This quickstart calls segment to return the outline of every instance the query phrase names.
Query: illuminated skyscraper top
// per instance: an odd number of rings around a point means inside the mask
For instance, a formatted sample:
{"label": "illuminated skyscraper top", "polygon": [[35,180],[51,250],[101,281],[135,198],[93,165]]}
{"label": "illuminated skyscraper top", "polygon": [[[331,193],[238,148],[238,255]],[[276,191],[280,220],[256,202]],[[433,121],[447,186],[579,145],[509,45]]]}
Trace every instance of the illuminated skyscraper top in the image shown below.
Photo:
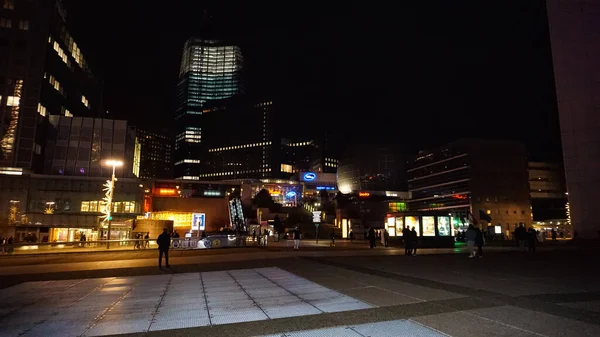
{"label": "illuminated skyscraper top", "polygon": [[243,59],[240,47],[232,45],[228,45],[216,40],[208,40],[191,38],[184,45],[180,69],[178,91],[179,105],[177,115],[186,114],[202,114],[202,108],[207,101],[227,98],[242,92],[241,81],[241,72],[243,65]]}
{"label": "illuminated skyscraper top", "polygon": [[184,45],[177,89],[176,129],[174,159],[175,163],[174,172],[176,178],[189,179],[198,179],[201,170],[200,165],[204,151],[202,140],[202,115],[211,111],[205,108],[207,102],[231,97],[242,92],[241,73],[243,66],[243,59],[240,47],[220,41],[208,39],[191,38]]}

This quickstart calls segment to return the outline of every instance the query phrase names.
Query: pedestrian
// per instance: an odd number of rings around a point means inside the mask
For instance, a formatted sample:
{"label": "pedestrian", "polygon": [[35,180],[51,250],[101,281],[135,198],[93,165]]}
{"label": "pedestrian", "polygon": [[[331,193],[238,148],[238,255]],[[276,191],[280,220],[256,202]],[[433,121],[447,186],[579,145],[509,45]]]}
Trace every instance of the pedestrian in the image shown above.
{"label": "pedestrian", "polygon": [[301,232],[298,227],[296,227],[293,233],[294,245],[294,251],[299,250],[299,245],[301,237]]}
{"label": "pedestrian", "polygon": [[476,233],[475,243],[477,247],[477,254],[479,258],[482,258],[483,256],[483,246],[485,243],[485,237],[483,231],[475,227]]}
{"label": "pedestrian", "polygon": [[405,251],[405,255],[408,256],[412,255],[411,238],[411,232],[409,228],[408,227],[404,227],[402,231],[403,240]]}
{"label": "pedestrian", "polygon": [[255,242],[256,240],[256,230],[254,230],[252,236],[252,241]]}
{"label": "pedestrian", "polygon": [[525,250],[525,246],[527,239],[528,234],[526,229],[525,228],[523,223],[521,223],[515,230],[514,234],[518,242],[519,250],[522,252],[526,251]]}
{"label": "pedestrian", "polygon": [[166,267],[169,268],[168,253],[171,243],[171,239],[168,233],[168,229],[164,227],[163,232],[163,233],[159,235],[156,241],[158,246],[159,252],[159,256],[158,265],[161,270],[162,268],[162,258],[164,254]]}
{"label": "pedestrian", "polygon": [[553,241],[556,241],[557,237],[557,233],[555,229],[553,228],[551,232],[551,236]]}
{"label": "pedestrian", "polygon": [[376,234],[374,228],[370,227],[368,231],[368,238],[371,250],[372,249],[376,247]]}
{"label": "pedestrian", "polygon": [[268,241],[269,232],[266,228],[263,233],[263,244],[266,248]]}
{"label": "pedestrian", "polygon": [[418,239],[418,235],[414,226],[413,225],[411,232],[410,231],[411,245],[411,252],[412,256],[416,256],[417,255]]}
{"label": "pedestrian", "polygon": [[531,226],[528,230],[527,234],[529,235],[527,236],[528,242],[528,250],[531,252],[535,252],[536,250],[537,237],[535,229],[534,230]]}
{"label": "pedestrian", "polygon": [[147,234],[144,236],[145,241],[144,242],[144,247],[146,250],[149,246],[149,233],[145,233]]}
{"label": "pedestrian", "polygon": [[384,246],[387,247],[389,246],[389,234],[386,228],[385,230],[384,228],[383,232]]}
{"label": "pedestrian", "polygon": [[[349,234],[350,240],[352,242],[354,241],[355,237],[354,232],[351,230]],[[600,230],[599,232],[599,237],[600,235]]]}
{"label": "pedestrian", "polygon": [[469,226],[466,232],[467,248],[469,253],[469,258],[471,258],[475,257],[475,243],[477,235],[477,233],[475,227],[471,224],[469,224]]}
{"label": "pedestrian", "polygon": [[330,247],[335,247],[335,230],[332,230],[332,231],[330,235],[331,242],[330,243]]}

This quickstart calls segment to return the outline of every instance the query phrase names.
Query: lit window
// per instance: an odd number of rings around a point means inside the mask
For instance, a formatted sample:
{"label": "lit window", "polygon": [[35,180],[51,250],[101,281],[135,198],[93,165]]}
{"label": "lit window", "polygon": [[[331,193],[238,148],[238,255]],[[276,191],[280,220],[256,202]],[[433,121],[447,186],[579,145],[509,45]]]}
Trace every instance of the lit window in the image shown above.
{"label": "lit window", "polygon": [[39,144],[35,144],[35,153],[39,155],[40,153],[41,155],[41,146]]}
{"label": "lit window", "polygon": [[82,201],[81,204],[81,212],[89,212],[90,202],[88,201]]}
{"label": "lit window", "polygon": [[24,30],[28,30],[29,28],[29,21],[19,21],[19,29]]}
{"label": "lit window", "polygon": [[40,115],[45,117],[47,115],[47,111],[46,107],[42,106],[39,102],[38,105],[38,112]]}
{"label": "lit window", "polygon": [[0,27],[9,28],[13,27],[12,26],[12,21],[10,19],[0,18]]}
{"label": "lit window", "polygon": [[20,97],[12,96],[8,96],[7,99],[7,106],[13,106],[18,107],[20,104]]}
{"label": "lit window", "polygon": [[4,0],[3,3],[3,8],[5,9],[9,9],[14,10],[14,0]]}
{"label": "lit window", "polygon": [[64,114],[64,116],[69,117],[73,117],[73,116],[68,109],[65,109]]}
{"label": "lit window", "polygon": [[83,94],[81,100],[84,105],[89,108],[89,102],[85,96]]}
{"label": "lit window", "polygon": [[288,164],[281,164],[281,172],[288,173],[292,173],[293,169],[292,171],[292,166]]}
{"label": "lit window", "polygon": [[58,91],[59,91],[62,95],[63,91],[61,87],[59,82],[58,82],[51,74],[48,79],[49,79],[49,83]]}

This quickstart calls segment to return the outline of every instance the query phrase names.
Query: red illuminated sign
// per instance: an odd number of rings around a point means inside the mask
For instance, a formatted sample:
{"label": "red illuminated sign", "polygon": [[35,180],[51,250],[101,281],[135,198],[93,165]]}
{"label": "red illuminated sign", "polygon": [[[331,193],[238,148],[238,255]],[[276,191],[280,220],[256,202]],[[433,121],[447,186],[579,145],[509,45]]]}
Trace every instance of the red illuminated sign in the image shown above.
{"label": "red illuminated sign", "polygon": [[370,195],[370,193],[368,192],[359,192],[359,197],[369,197]]}
{"label": "red illuminated sign", "polygon": [[467,199],[467,196],[466,195],[454,194],[452,197],[456,199],[460,199],[462,200]]}

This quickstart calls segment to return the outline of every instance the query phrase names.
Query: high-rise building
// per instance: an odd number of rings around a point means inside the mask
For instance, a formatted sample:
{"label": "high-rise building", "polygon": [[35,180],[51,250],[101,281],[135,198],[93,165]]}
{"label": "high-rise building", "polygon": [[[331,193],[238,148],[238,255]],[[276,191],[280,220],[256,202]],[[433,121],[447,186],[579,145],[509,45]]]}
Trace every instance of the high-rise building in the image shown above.
{"label": "high-rise building", "polygon": [[116,172],[117,177],[136,177],[139,173],[139,163],[134,160],[139,154],[140,148],[135,146],[136,139],[134,130],[127,125],[127,121],[91,118],[56,116],[49,116],[50,125],[47,135],[44,168],[44,174],[72,176],[88,176],[92,177],[107,176],[112,175],[112,167],[107,166],[104,161],[108,159],[114,159],[123,161],[123,166],[117,167]]}
{"label": "high-rise building", "polygon": [[552,220],[557,220],[561,221],[566,225],[567,214],[566,207],[568,200],[566,193],[566,189],[563,165],[554,163],[536,162],[528,162],[530,192],[532,207],[533,220],[537,222]]}
{"label": "high-rise building", "polygon": [[102,99],[101,82],[91,70],[81,50],[68,30],[65,19],[67,14],[60,0],[31,0],[27,1],[1,0],[0,12],[0,166],[22,168],[41,172],[44,154],[44,142],[48,116],[53,115],[89,117],[97,116],[102,110]]}
{"label": "high-rise building", "polygon": [[167,131],[160,132],[156,132],[140,128],[136,128],[136,146],[139,146],[140,153],[139,160],[139,177],[147,179],[168,179],[172,177],[172,139]]}
{"label": "high-rise building", "polygon": [[198,180],[203,173],[201,167],[202,156],[209,150],[203,143],[203,135],[206,131],[203,125],[203,115],[212,112],[206,106],[208,102],[232,97],[242,92],[241,75],[243,64],[243,59],[240,47],[216,40],[210,40],[191,38],[184,45],[177,89],[177,106],[175,114],[176,125],[174,159],[175,164],[174,173],[175,178]]}
{"label": "high-rise building", "polygon": [[600,104],[600,80],[600,61],[600,46],[598,42],[598,33],[600,29],[600,2],[587,0],[547,0],[546,4],[547,8],[559,114],[565,172],[569,203],[569,210],[573,230],[577,232],[580,238],[597,238],[598,232],[596,203],[600,198],[600,181],[598,174],[600,167],[600,136],[598,132],[600,121],[598,108]]}
{"label": "high-rise building", "polygon": [[[528,165],[525,147],[519,143],[508,141],[465,139],[442,146],[433,150],[422,151],[408,161],[407,177],[411,199],[408,206],[411,211],[439,211],[448,212],[455,219],[468,219],[471,215],[487,224],[488,228],[495,225],[500,234],[512,233],[520,222],[530,226],[532,221],[530,197]],[[484,221],[488,216],[492,221]]]}

